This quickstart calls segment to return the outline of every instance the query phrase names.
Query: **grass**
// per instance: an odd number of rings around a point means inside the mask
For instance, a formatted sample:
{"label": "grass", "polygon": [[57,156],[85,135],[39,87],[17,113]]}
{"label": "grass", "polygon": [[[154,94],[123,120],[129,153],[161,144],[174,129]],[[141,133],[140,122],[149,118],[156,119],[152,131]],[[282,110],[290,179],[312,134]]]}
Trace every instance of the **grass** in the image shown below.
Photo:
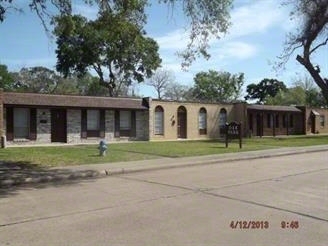
{"label": "grass", "polygon": [[238,140],[235,140],[229,144],[229,148],[225,148],[224,142],[214,141],[185,141],[163,142],[137,142],[109,144],[109,149],[105,157],[98,156],[98,150],[96,145],[63,146],[57,147],[52,146],[48,147],[20,147],[0,149],[0,160],[7,162],[18,162],[32,164],[42,167],[57,166],[65,166],[85,164],[107,163],[108,162],[129,161],[151,159],[163,157],[170,157],[174,158],[190,156],[194,156],[215,154],[236,152],[258,150],[281,147],[321,145],[322,144],[328,144],[328,136],[292,136],[288,137],[275,137],[243,139],[243,148],[239,150]]}

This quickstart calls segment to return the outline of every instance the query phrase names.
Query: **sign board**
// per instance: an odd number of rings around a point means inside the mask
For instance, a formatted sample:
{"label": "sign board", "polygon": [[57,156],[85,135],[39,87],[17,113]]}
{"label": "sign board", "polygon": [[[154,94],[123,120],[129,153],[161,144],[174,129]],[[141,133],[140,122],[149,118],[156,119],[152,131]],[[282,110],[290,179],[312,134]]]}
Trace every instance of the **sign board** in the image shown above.
{"label": "sign board", "polygon": [[239,147],[242,148],[242,124],[240,123],[234,122],[230,122],[232,123],[226,123],[226,134],[225,139],[226,147],[227,149],[229,140],[234,139],[239,139]]}

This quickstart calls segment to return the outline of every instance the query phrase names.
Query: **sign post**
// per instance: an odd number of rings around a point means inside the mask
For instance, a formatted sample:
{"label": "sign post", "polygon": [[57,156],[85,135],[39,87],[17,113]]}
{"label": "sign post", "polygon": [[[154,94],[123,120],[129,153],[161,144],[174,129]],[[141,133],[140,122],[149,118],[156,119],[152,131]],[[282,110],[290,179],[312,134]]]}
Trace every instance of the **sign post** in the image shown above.
{"label": "sign post", "polygon": [[228,147],[229,138],[230,139],[239,139],[239,147],[241,150],[242,146],[242,130],[241,123],[233,122],[229,123],[226,123],[226,131],[225,144],[227,149]]}

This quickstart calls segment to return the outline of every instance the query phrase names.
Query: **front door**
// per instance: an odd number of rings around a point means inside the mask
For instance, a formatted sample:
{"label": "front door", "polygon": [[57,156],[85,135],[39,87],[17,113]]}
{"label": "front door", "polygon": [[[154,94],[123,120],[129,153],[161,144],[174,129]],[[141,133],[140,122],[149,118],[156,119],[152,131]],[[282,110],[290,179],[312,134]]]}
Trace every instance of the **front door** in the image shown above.
{"label": "front door", "polygon": [[178,113],[177,111],[178,118],[177,123],[178,123],[177,127],[178,133],[177,131],[178,137],[179,138],[187,138],[187,113],[185,107],[182,106],[178,108]]}
{"label": "front door", "polygon": [[67,128],[66,113],[66,109],[52,109],[51,112],[51,142],[67,142],[67,133],[66,126]]}

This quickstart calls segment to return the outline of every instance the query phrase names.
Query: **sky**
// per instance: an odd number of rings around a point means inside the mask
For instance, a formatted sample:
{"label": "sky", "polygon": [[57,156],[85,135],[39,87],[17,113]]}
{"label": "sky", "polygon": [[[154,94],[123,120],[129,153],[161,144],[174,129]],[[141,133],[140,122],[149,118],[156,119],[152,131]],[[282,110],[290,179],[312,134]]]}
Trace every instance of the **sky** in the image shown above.
{"label": "sky", "polygon": [[[290,59],[286,65],[285,70],[275,71],[274,64],[279,61],[277,57],[282,54],[286,35],[297,27],[297,22],[290,19],[288,8],[280,6],[277,0],[235,0],[231,15],[231,25],[227,33],[219,39],[211,39],[209,52],[212,58],[206,60],[202,58],[197,59],[186,72],[181,69],[181,59],[175,53],[183,50],[187,43],[188,38],[186,29],[187,25],[187,18],[177,10],[163,4],[160,5],[154,0],[152,5],[147,8],[148,22],[146,27],[147,35],[156,40],[160,48],[159,52],[162,59],[162,69],[172,71],[176,82],[190,86],[194,85],[193,79],[197,73],[212,70],[229,72],[233,74],[244,73],[245,77],[244,92],[247,84],[260,82],[263,78],[273,78],[283,81],[287,86],[291,86],[293,81],[298,78],[303,77],[307,74],[303,67],[295,60],[296,52]],[[22,67],[43,66],[55,70],[56,58],[55,51],[56,47],[55,40],[46,34],[37,16],[29,11],[27,7],[27,1],[21,0],[16,0],[17,5],[23,6],[24,13],[10,12],[4,22],[0,24],[0,63],[7,65],[9,71],[19,71]],[[79,0],[73,0],[73,8],[76,13],[80,13],[93,19],[96,15],[96,9],[81,5]],[[328,63],[328,49],[320,49],[320,54],[316,55],[316,60],[320,67],[323,74],[327,77]],[[155,89],[143,84],[137,87],[137,93],[143,96],[156,97]]]}

